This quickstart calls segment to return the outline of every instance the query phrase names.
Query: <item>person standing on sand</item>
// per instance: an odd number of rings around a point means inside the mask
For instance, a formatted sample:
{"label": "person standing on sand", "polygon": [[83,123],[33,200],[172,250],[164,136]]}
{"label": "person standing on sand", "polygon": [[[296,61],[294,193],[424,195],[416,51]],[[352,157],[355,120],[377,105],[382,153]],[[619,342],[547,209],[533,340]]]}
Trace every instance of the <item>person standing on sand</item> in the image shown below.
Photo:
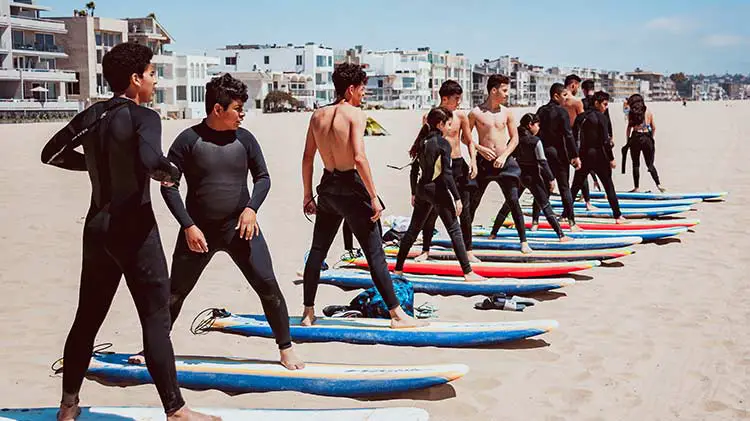
{"label": "person standing on sand", "polygon": [[570,125],[570,118],[563,106],[569,93],[561,83],[554,83],[550,89],[550,99],[549,103],[539,108],[537,114],[540,120],[540,130],[539,135],[545,147],[545,155],[555,176],[563,204],[564,209],[562,217],[568,219],[571,231],[579,231],[580,229],[575,223],[573,200],[570,190],[570,165],[579,170],[581,164],[577,149]]}
{"label": "person standing on sand", "polygon": [[[471,194],[476,188],[475,178],[477,174],[476,159],[476,149],[472,139],[468,118],[465,114],[457,109],[460,104],[463,91],[462,87],[454,80],[446,80],[441,86],[439,92],[441,99],[440,108],[450,111],[452,115],[450,123],[445,126],[444,136],[451,148],[451,172],[458,190],[461,201],[466,207],[470,206],[471,200]],[[428,258],[436,220],[438,216],[438,211],[435,207],[424,224],[422,239],[422,254],[416,257],[414,261],[422,261]],[[465,248],[471,251],[472,231],[469,209],[459,215],[461,230]],[[468,165],[462,156],[460,143],[467,145],[470,161]],[[470,262],[476,263],[480,261],[469,251],[468,256]],[[412,206],[414,206],[416,199],[412,190]],[[427,115],[423,115],[423,127],[427,122]],[[413,164],[412,169],[418,169],[418,165]]]}
{"label": "person standing on sand", "polygon": [[647,109],[645,102],[642,96],[637,93],[628,98],[628,102],[630,110],[628,114],[628,122],[626,132],[626,136],[632,157],[634,187],[631,192],[639,192],[640,166],[640,155],[643,154],[648,170],[660,192],[665,192],[666,188],[661,185],[657,170],[654,165],[655,153],[655,140],[656,128],[653,113]]}
{"label": "person standing on sand", "polygon": [[[240,126],[244,117],[243,107],[248,98],[247,85],[228,74],[214,78],[206,84],[206,118],[200,123],[183,131],[171,145],[167,158],[178,168],[177,184],[161,186],[161,193],[169,209],[181,227],[175,245],[170,274],[171,284],[170,310],[171,326],[175,323],[184,302],[213,256],[220,250],[228,253],[249,284],[258,294],[267,320],[274,334],[279,349],[281,365],[291,370],[303,368],[304,364],[297,356],[292,346],[286,302],[277,282],[267,244],[257,222],[257,214],[270,189],[270,177],[259,142],[250,132]],[[178,182],[184,173],[187,184],[187,209],[180,194]],[[252,195],[248,187],[248,172],[253,176]]]}
{"label": "person standing on sand", "polygon": [[587,109],[581,123],[580,138],[582,164],[581,168],[576,171],[571,191],[574,198],[590,172],[594,172],[600,177],[616,223],[621,224],[626,222],[621,213],[618,199],[612,179],[612,171],[616,166],[616,161],[612,149],[612,145],[608,131],[608,121],[604,113],[607,109],[610,97],[606,92],[600,91],[595,93],[591,99],[594,107]]}
{"label": "person standing on sand", "polygon": [[[377,222],[381,217],[383,206],[375,188],[368,159],[364,150],[364,130],[366,123],[366,114],[359,108],[365,94],[367,77],[361,66],[345,62],[336,67],[332,77],[338,99],[333,104],[316,110],[311,117],[306,138],[302,163],[303,189],[303,210],[306,215],[316,214],[312,243],[305,266],[303,278],[304,308],[301,324],[310,327],[315,321],[314,302],[320,278],[320,268],[344,219],[357,239],[368,262],[373,281],[389,309],[392,328],[402,328],[426,326],[426,322],[409,317],[402,308],[395,294],[382,245],[382,230]],[[318,198],[317,204],[313,196],[312,181],[315,155],[319,150],[324,166],[324,173],[317,188]]]}
{"label": "person standing on sand", "polygon": [[410,183],[412,193],[413,209],[409,226],[401,241],[394,271],[398,275],[402,275],[404,263],[412,246],[429,215],[434,212],[439,215],[450,237],[458,260],[464,273],[464,279],[469,282],[486,280],[473,272],[466,250],[459,220],[463,210],[463,202],[452,171],[452,147],[445,137],[450,131],[454,117],[451,110],[438,107],[428,113],[423,126],[409,151],[409,155],[413,159]]}
{"label": "person standing on sand", "polygon": [[472,198],[472,202],[470,208],[472,224],[484,193],[491,182],[498,183],[511,210],[523,253],[531,253],[532,251],[527,242],[523,215],[519,202],[519,195],[521,171],[515,159],[512,155],[518,144],[518,134],[513,115],[508,108],[503,106],[508,97],[510,80],[507,76],[499,75],[493,75],[488,78],[487,86],[488,98],[484,103],[474,108],[469,114],[469,124],[470,130],[477,129],[479,142],[476,146],[478,152],[477,163],[478,170],[477,181],[478,187]]}
{"label": "person standing on sand", "polygon": [[[95,338],[108,312],[123,274],[138,312],[142,329],[146,365],[157,389],[168,420],[217,421],[221,418],[203,415],[186,407],[177,382],[174,353],[169,330],[169,279],[166,260],[150,198],[149,178],[171,185],[178,181],[178,169],[165,158],[161,149],[161,120],[157,113],[141,105],[151,101],[156,83],[155,69],[151,61],[153,53],[148,47],[132,43],[125,43],[115,46],[102,58],[103,74],[115,94],[109,101],[97,103],[80,113],[45,145],[41,157],[43,163],[70,170],[87,171],[92,185],[92,197],[83,232],[83,252],[78,309],[65,344],[63,372],[63,391],[57,421],[72,421],[80,414],[79,392],[92,355]],[[83,145],[83,154],[74,149]]]}

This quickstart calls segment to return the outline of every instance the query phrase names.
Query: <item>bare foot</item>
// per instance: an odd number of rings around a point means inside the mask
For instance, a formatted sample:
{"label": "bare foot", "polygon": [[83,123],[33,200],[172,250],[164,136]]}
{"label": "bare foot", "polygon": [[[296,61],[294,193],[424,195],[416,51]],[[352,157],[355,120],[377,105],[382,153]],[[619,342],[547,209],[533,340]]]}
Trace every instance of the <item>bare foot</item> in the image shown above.
{"label": "bare foot", "polygon": [[467,252],[468,258],[470,263],[481,263],[481,260],[474,255],[472,250]]}
{"label": "bare foot", "polygon": [[403,276],[403,270],[399,270],[401,271],[394,271],[394,274],[398,276]]}
{"label": "bare foot", "polygon": [[419,320],[410,316],[405,313],[403,309],[400,306],[393,310],[390,310],[391,320],[391,328],[396,329],[411,328],[424,327],[429,325],[429,323],[425,321]]}
{"label": "bare foot", "polygon": [[528,242],[524,242],[522,243],[521,244],[521,252],[524,254],[529,254],[533,252],[533,251],[528,244]]}
{"label": "bare foot", "polygon": [[488,238],[491,240],[493,240],[497,238],[497,236],[493,234],[494,235],[490,235]]}
{"label": "bare foot", "polygon": [[668,190],[664,187],[660,185],[657,185],[657,189],[661,192],[663,193],[667,191]]}
{"label": "bare foot", "polygon": [[57,421],[75,421],[78,416],[79,416],[81,412],[80,408],[77,403],[70,406],[62,404],[61,405],[57,414]]}
{"label": "bare foot", "polygon": [[592,206],[591,202],[586,202],[586,209],[587,211],[591,211],[595,209],[593,205]]}
{"label": "bare foot", "polygon": [[563,243],[570,242],[574,240],[571,237],[564,235],[561,237],[560,238],[560,242]]}
{"label": "bare foot", "polygon": [[280,351],[280,362],[283,366],[289,370],[296,370],[305,368],[305,363],[296,354],[293,347],[291,347]]}
{"label": "bare foot", "polygon": [[617,224],[627,224],[628,222],[625,218],[621,216],[621,217],[616,219],[615,222]]}
{"label": "bare foot", "polygon": [[628,192],[635,193],[640,192],[639,188],[633,188],[633,189]]}
{"label": "bare foot", "polygon": [[537,223],[533,224],[532,223],[530,230],[533,232],[538,231],[539,227],[539,224]]}
{"label": "bare foot", "polygon": [[482,276],[477,274],[477,273],[473,271],[469,273],[464,275],[464,280],[467,282],[479,282],[488,280],[486,278]]}
{"label": "bare foot", "polygon": [[304,326],[308,327],[313,325],[317,319],[315,315],[314,307],[305,307],[303,311],[302,319],[300,323],[303,327]]}
{"label": "bare foot", "polygon": [[205,414],[200,413],[187,408],[187,406],[183,406],[183,407],[171,415],[167,415],[167,421],[222,421],[222,418]]}
{"label": "bare foot", "polygon": [[424,251],[419,255],[414,258],[415,263],[416,262],[422,262],[428,260],[429,256],[429,251]]}
{"label": "bare foot", "polygon": [[128,363],[133,364],[140,365],[144,365],[145,363],[145,357],[143,353],[143,351],[142,351],[137,354],[133,355],[128,358]]}
{"label": "bare foot", "polygon": [[579,232],[584,231],[578,225],[574,224],[570,225],[570,231],[573,232]]}

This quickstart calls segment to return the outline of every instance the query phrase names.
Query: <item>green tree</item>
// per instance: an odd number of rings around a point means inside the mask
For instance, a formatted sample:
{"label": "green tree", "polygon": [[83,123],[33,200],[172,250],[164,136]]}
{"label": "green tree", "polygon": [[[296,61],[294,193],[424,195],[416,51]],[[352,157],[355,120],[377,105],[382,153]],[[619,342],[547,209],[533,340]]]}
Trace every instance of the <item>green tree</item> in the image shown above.
{"label": "green tree", "polygon": [[267,94],[264,100],[264,112],[277,112],[282,110],[287,105],[293,108],[300,108],[300,103],[290,92],[275,90]]}
{"label": "green tree", "polygon": [[85,8],[90,12],[90,16],[94,17],[95,13],[96,5],[94,1],[92,1],[87,3],[86,2]]}

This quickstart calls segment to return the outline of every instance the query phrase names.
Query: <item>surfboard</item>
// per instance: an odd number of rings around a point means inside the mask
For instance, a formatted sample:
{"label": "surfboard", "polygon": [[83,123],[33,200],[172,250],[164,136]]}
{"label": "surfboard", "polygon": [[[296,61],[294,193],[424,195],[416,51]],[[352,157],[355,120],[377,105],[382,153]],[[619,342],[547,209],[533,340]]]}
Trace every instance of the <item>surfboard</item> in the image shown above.
{"label": "surfboard", "polygon": [[[728,192],[691,192],[685,193],[667,192],[663,193],[657,192],[629,192],[621,191],[617,193],[618,199],[649,200],[668,200],[691,199],[699,199],[704,201],[719,200],[724,199],[728,194]],[[604,192],[592,191],[591,194],[591,198],[605,198],[606,196]]]}
{"label": "surfboard", "polygon": [[[390,408],[320,409],[240,409],[218,408],[195,408],[195,410],[207,414],[221,417],[225,421],[390,421],[395,420],[418,421],[429,421],[429,415],[425,410],[412,407],[396,407]],[[81,413],[76,421],[152,421],[165,419],[164,409],[154,407],[94,407],[81,407]],[[56,419],[57,408],[6,408],[0,410],[0,421],[47,421]]]}
{"label": "surfboard", "polygon": [[[635,252],[632,248],[624,248],[596,250],[542,250],[540,251],[536,250],[530,254],[524,254],[519,251],[511,250],[474,250],[473,255],[483,261],[494,262],[524,262],[579,261],[595,260],[606,261],[615,259],[629,255]],[[457,260],[456,254],[452,249],[440,247],[431,247],[430,252],[430,258],[437,260]],[[387,246],[385,250],[386,255],[390,257],[396,257],[400,248],[393,246]],[[422,250],[415,247],[410,250],[407,256],[409,258],[413,258],[421,254]]]}
{"label": "surfboard", "polygon": [[[624,236],[636,236],[641,237],[644,242],[675,236],[688,231],[687,227],[677,227],[672,228],[641,230],[630,230],[626,232],[618,230],[597,230],[573,232],[569,231],[564,231],[566,235],[574,239],[601,238],[616,238]],[[536,231],[526,230],[527,238],[544,239],[558,239],[557,235],[552,229],[541,229]],[[518,238],[517,231],[513,228],[502,228],[496,234],[498,238]],[[472,231],[475,236],[487,237],[492,229],[488,228],[475,227]]]}
{"label": "surfboard", "polygon": [[[294,342],[341,342],[357,344],[380,344],[396,346],[429,347],[450,347],[455,348],[485,346],[532,337],[543,334],[558,327],[558,322],[553,320],[515,321],[509,322],[456,322],[432,321],[425,327],[402,329],[391,329],[389,319],[355,318],[335,318],[319,317],[313,326],[305,327],[300,325],[301,317],[290,317],[290,332]],[[202,321],[203,331],[214,331],[252,337],[275,338],[273,333],[264,315],[240,314],[232,314],[215,310],[208,318]]]}
{"label": "surfboard", "polygon": [[[618,197],[618,203],[621,209],[628,209],[635,208],[644,209],[670,207],[681,206],[692,206],[702,201],[699,199],[676,199],[654,200],[628,200],[624,199],[620,200]],[[597,199],[592,199],[591,204],[597,208],[610,208],[610,204],[607,200]],[[550,199],[550,204],[554,207],[562,207],[563,205],[561,199]],[[579,201],[574,201],[574,208],[585,208],[586,206],[585,202]]]}
{"label": "surfboard", "polygon": [[[177,379],[180,386],[192,390],[219,390],[231,395],[247,393],[279,391],[294,391],[318,395],[344,397],[361,397],[400,393],[427,388],[449,382],[464,376],[469,370],[468,366],[461,364],[413,365],[406,366],[390,365],[378,366],[335,364],[307,363],[304,369],[291,371],[274,362],[237,358],[197,356],[176,356]],[[125,387],[153,383],[152,379],[145,365],[128,363],[128,357],[133,354],[107,353],[97,353],[92,358],[85,377],[105,385]]]}
{"label": "surfboard", "polygon": [[[577,262],[518,263],[484,262],[471,264],[472,270],[479,275],[487,277],[508,277],[525,278],[561,275],[593,268],[600,265],[600,261],[580,261]],[[423,274],[427,275],[462,276],[463,272],[457,261],[426,261],[418,262],[411,260],[406,260],[403,269],[404,273]],[[368,268],[368,261],[364,258],[358,258],[349,263],[360,268]],[[389,270],[395,270],[396,259],[387,259]]]}
{"label": "surfboard", "polygon": [[[523,295],[552,290],[574,285],[575,281],[569,278],[523,279],[505,279],[491,278],[481,282],[466,282],[460,277],[406,274],[403,277],[412,283],[415,293],[423,293],[433,295],[454,296],[471,296],[484,295],[489,296],[497,294]],[[346,290],[370,288],[374,286],[370,273],[366,271],[357,269],[329,269],[321,273],[320,283],[335,286]]]}
{"label": "surfboard", "polygon": [[[676,207],[652,208],[643,209],[639,208],[621,209],[622,215],[626,218],[654,218],[672,215],[675,215],[692,210],[690,206],[680,206]],[[580,208],[574,208],[575,216],[602,218],[613,218],[612,210],[607,208],[602,208],[591,210],[587,210]],[[530,208],[523,208],[524,215],[532,215],[532,209]],[[557,215],[562,213],[562,208],[553,206],[553,209]]]}
{"label": "surfboard", "polygon": [[[581,228],[585,230],[618,230],[623,231],[649,229],[656,229],[681,227],[692,228],[700,223],[699,219],[676,218],[672,219],[646,220],[634,220],[630,221],[626,224],[616,224],[614,220],[609,219],[589,218],[576,218],[576,224]],[[551,229],[551,227],[544,217],[540,217],[539,228],[546,229]],[[509,218],[502,224],[507,227],[514,227],[513,220]],[[525,218],[525,224],[527,228],[531,228],[532,222],[530,218]],[[571,228],[567,222],[560,222],[561,228],[566,229]]]}
{"label": "surfboard", "polygon": [[[583,239],[566,242],[561,242],[557,240],[533,239],[529,239],[528,244],[534,251],[541,250],[585,250],[608,249],[626,247],[641,243],[642,241],[641,237],[633,236],[625,236],[627,237]],[[472,242],[474,250],[481,249],[504,250],[520,250],[520,244],[518,239],[497,239],[491,240],[487,238],[473,237]],[[452,243],[450,239],[442,238],[434,238],[431,244],[452,249]]]}

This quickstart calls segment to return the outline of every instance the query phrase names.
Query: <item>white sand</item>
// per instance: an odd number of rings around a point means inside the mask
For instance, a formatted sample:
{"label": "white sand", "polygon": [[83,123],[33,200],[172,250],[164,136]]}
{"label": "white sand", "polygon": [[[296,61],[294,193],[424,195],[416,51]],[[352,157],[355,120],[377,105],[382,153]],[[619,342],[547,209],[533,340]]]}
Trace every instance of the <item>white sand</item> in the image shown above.
{"label": "white sand", "polygon": [[[561,329],[535,339],[496,349],[466,350],[406,348],[339,344],[302,344],[296,350],[309,361],[372,364],[467,363],[471,373],[451,385],[393,400],[368,402],[282,392],[231,397],[218,392],[183,392],[192,406],[325,408],[415,405],[427,409],[435,420],[474,419],[501,420],[750,419],[750,295],[747,283],[750,215],[750,173],[749,166],[750,103],[651,104],[658,127],[656,164],[664,184],[674,191],[730,190],[727,203],[698,205],[699,211],[688,216],[702,219],[694,232],[680,236],[681,243],[637,246],[637,254],[621,260],[625,267],[602,267],[584,273],[594,278],[562,291],[541,296],[547,301],[522,313],[476,311],[472,307],[479,298],[416,296],[417,305],[427,301],[439,304],[441,320],[494,320],[557,319]],[[62,171],[39,163],[40,148],[62,124],[0,126],[4,165],[0,169],[0,214],[3,251],[0,255],[0,337],[4,337],[0,365],[0,407],[54,406],[58,403],[61,379],[50,375],[49,365],[60,356],[75,311],[79,282],[82,218],[86,213],[90,191],[87,174]],[[273,253],[275,269],[292,314],[301,312],[301,287],[292,283],[311,239],[312,227],[301,214],[300,162],[308,114],[287,114],[250,117],[245,124],[261,142],[271,173],[273,188],[258,217]],[[261,312],[259,301],[226,254],[217,254],[185,305],[172,336],[178,354],[225,355],[273,359],[278,355],[272,340],[213,334],[197,337],[187,331],[193,316],[206,307],[223,307],[236,312]],[[373,112],[374,116],[393,136],[367,139],[367,149],[387,214],[409,214],[407,173],[386,168],[386,164],[406,164],[406,152],[419,127],[419,112]],[[141,348],[140,330],[133,303],[123,282],[97,342],[113,342],[118,352],[133,352]],[[81,394],[84,405],[160,405],[154,387],[108,388],[86,380]],[[152,195],[169,261],[178,228],[153,184]],[[321,285],[318,305],[346,304],[356,293]],[[479,210],[477,222],[487,222],[503,201],[498,187],[492,186]],[[192,122],[178,121],[164,124],[165,151],[175,136]],[[624,131],[620,106],[613,107],[618,159]],[[624,177],[618,170],[615,182],[620,191],[632,188],[630,171]],[[653,189],[651,178],[642,165],[642,188]],[[339,234],[330,256],[337,257],[342,247]]]}

